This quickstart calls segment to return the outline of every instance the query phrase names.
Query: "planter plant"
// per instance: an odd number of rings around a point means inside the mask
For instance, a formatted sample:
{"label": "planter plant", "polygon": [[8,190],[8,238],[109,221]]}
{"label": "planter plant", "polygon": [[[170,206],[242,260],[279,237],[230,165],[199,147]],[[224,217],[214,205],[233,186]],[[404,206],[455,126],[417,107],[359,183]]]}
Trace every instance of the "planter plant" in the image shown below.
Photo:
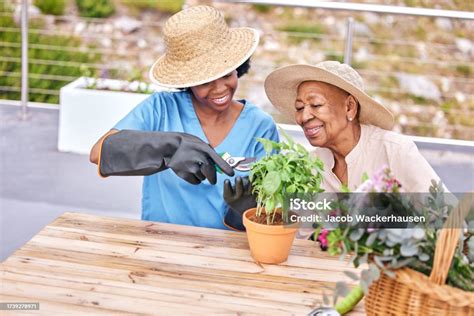
{"label": "planter plant", "polygon": [[249,176],[257,202],[257,207],[246,211],[243,216],[243,222],[246,229],[252,256],[257,262],[275,264],[286,261],[298,227],[288,222],[289,211],[288,196],[293,194],[314,193],[323,191],[320,187],[322,179],[323,162],[318,158],[310,155],[306,149],[283,133],[286,141],[278,143],[265,139],[258,139],[263,145],[267,154],[264,158],[253,164]]}

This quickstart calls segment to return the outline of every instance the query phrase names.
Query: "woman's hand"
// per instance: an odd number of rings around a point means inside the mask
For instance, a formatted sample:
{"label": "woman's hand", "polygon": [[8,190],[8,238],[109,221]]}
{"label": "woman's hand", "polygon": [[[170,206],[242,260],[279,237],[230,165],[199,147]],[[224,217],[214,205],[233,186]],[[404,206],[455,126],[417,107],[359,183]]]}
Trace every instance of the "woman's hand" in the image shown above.
{"label": "woman's hand", "polygon": [[252,193],[252,187],[248,177],[236,177],[234,186],[233,187],[229,179],[225,180],[224,185],[224,191],[223,195],[224,199],[229,206],[229,209],[225,216],[224,221],[226,225],[238,230],[245,230],[242,220],[242,216],[245,211],[256,206],[257,205],[255,196]]}
{"label": "woman's hand", "polygon": [[216,171],[216,165],[225,173],[230,176],[235,175],[232,167],[219,156],[210,145],[206,143],[199,138],[190,134],[174,132],[153,132],[122,130],[104,138],[100,146],[99,159],[99,171],[102,176],[119,175],[150,175],[170,168],[181,178],[192,184],[199,184],[207,178],[211,184],[215,184],[217,180]]}

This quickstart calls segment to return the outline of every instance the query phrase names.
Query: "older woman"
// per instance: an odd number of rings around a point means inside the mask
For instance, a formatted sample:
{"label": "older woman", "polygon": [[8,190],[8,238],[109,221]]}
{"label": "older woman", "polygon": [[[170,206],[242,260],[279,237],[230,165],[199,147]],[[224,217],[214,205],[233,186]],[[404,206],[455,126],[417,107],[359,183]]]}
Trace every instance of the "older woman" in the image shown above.
{"label": "older woman", "polygon": [[[239,77],[245,74],[249,68],[249,59],[258,44],[258,32],[250,28],[228,28],[221,13],[209,6],[195,6],[177,13],[166,22],[163,30],[166,53],[157,60],[150,70],[150,81],[165,87],[179,89],[174,92],[160,92],[152,95],[140,104],[120,121],[93,146],[90,156],[91,162],[98,164],[100,175],[145,175],[143,187],[142,208],[142,219],[180,224],[217,228],[234,227],[240,223],[234,224],[229,209],[223,198],[224,181],[234,174],[234,170],[218,154],[227,153],[234,157],[258,158],[265,154],[263,146],[256,141],[257,137],[279,140],[275,124],[270,116],[248,101],[234,99]],[[225,174],[216,174],[216,165],[221,169]],[[239,171],[238,176],[245,176],[245,171]],[[232,207],[238,207],[240,203],[234,202]]]}
{"label": "older woman", "polygon": [[334,61],[324,61],[314,66],[308,65],[291,65],[276,70],[269,75],[265,82],[266,93],[273,105],[282,112],[295,118],[296,123],[301,126],[308,141],[316,148],[315,152],[324,162],[326,174],[322,186],[327,191],[340,191],[343,186],[347,186],[350,190],[355,190],[361,183],[365,172],[370,176],[385,165],[389,167],[406,192],[427,192],[432,179],[439,181],[439,177],[419,152],[413,141],[402,135],[390,131],[394,123],[393,115],[382,105],[365,93],[361,76],[351,66]]}

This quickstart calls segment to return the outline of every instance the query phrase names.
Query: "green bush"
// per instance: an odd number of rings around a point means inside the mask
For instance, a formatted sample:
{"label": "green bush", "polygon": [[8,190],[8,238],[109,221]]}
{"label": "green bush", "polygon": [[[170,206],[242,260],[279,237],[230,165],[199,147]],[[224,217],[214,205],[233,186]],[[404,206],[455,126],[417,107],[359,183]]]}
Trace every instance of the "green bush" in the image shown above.
{"label": "green bush", "polygon": [[81,16],[85,17],[96,18],[103,18],[111,16],[115,11],[115,7],[112,0],[76,0],[76,3],[79,10]]}
{"label": "green bush", "polygon": [[259,13],[263,13],[264,14],[270,12],[272,10],[272,6],[271,5],[259,4],[255,4],[251,6],[253,7],[253,9]]}
{"label": "green bush", "polygon": [[407,98],[412,100],[415,104],[423,105],[432,104],[432,101],[431,101],[424,97],[408,93],[406,96]]}
{"label": "green bush", "polygon": [[[31,44],[39,44],[56,46],[60,48],[71,48],[80,46],[81,40],[75,37],[42,35],[35,33],[29,33],[29,49],[28,53],[29,63],[29,100],[34,102],[59,103],[59,89],[66,84],[81,75],[80,67],[73,66],[53,65],[46,65],[32,60],[44,60],[60,62],[93,63],[100,61],[101,56],[95,53],[60,50],[48,50],[31,48]],[[8,88],[0,88],[0,99],[20,100],[21,75],[21,61],[6,61],[2,60],[0,63],[0,86]],[[21,58],[21,34],[19,29],[0,32],[0,41],[9,44],[1,48],[2,52],[2,57],[11,58]],[[9,28],[17,28],[11,17],[3,16],[0,19],[0,27]],[[31,21],[31,28],[39,29],[43,27],[39,21]],[[44,78],[45,74],[47,76],[65,76],[73,78],[50,78]],[[35,89],[40,89],[57,91],[57,94],[46,91],[35,91]],[[5,90],[17,90],[15,91],[3,91]]]}
{"label": "green bush", "polygon": [[183,0],[158,0],[156,6],[157,4],[157,9],[163,12],[169,13],[173,14],[178,12],[181,11],[185,1]]}
{"label": "green bush", "polygon": [[456,72],[461,75],[467,77],[469,77],[471,75],[472,69],[471,71],[471,66],[468,64],[464,64],[456,66]]}
{"label": "green bush", "polygon": [[326,60],[331,60],[340,61],[338,62],[343,63],[344,61],[344,55],[341,51],[341,53],[334,51],[330,51],[325,53]]}
{"label": "green bush", "polygon": [[281,31],[298,33],[319,34],[324,34],[325,31],[323,26],[316,24],[310,23],[297,23],[293,22],[295,23],[288,24],[278,28]]}
{"label": "green bush", "polygon": [[185,1],[183,0],[121,0],[121,2],[131,8],[134,8],[140,10],[149,9],[153,9],[172,14],[181,11]]}
{"label": "green bush", "polygon": [[40,9],[43,14],[60,15],[64,13],[66,3],[65,0],[34,0],[34,5]]}
{"label": "green bush", "polygon": [[313,23],[303,22],[301,23],[297,22],[293,22],[279,27],[278,28],[279,31],[288,32],[289,41],[295,43],[299,43],[305,40],[311,39],[312,40],[318,41],[321,40],[317,37],[312,37],[312,35],[321,35],[325,34],[325,30],[323,26]]}

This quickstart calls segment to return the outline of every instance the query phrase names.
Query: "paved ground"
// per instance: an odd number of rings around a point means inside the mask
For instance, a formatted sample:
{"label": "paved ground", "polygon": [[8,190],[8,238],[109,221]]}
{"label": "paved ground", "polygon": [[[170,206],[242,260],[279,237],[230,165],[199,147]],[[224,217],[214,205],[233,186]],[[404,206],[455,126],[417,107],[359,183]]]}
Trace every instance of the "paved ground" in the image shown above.
{"label": "paved ground", "polygon": [[0,262],[12,252],[25,243],[48,223],[65,211],[73,211],[132,218],[140,218],[140,208],[141,177],[119,177],[103,179],[98,176],[96,166],[90,163],[87,156],[57,152],[57,142],[58,110],[32,109],[31,120],[21,121],[17,119],[18,107],[0,105],[0,163]]}
{"label": "paved ground", "polygon": [[[25,243],[48,223],[65,211],[73,211],[139,219],[141,181],[141,177],[121,177],[102,179],[98,177],[96,166],[89,163],[87,156],[57,152],[57,142],[58,110],[30,109],[32,115],[29,121],[18,121],[19,108],[14,106],[0,105],[0,251],[0,262],[16,249]],[[422,152],[452,192],[463,192],[474,189],[474,147],[444,146],[425,144],[418,144]],[[298,134],[292,136],[299,138]]]}

